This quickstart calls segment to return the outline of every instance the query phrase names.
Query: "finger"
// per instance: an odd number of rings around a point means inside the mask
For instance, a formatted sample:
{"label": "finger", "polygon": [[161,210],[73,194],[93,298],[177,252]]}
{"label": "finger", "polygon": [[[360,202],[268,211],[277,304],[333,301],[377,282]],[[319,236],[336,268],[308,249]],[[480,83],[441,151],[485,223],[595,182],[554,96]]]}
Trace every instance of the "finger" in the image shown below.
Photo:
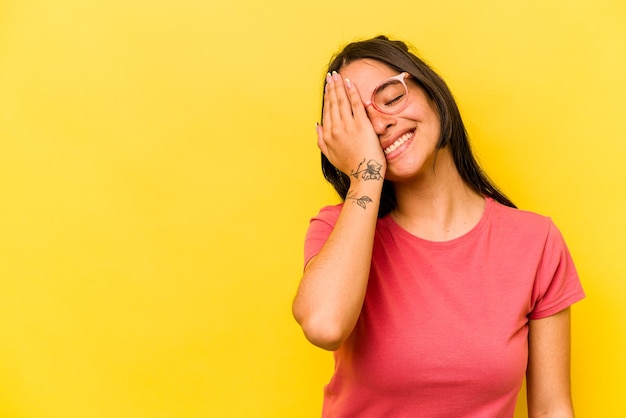
{"label": "finger", "polygon": [[333,75],[333,79],[335,88],[335,93],[337,101],[337,105],[339,114],[343,121],[348,121],[352,119],[352,112],[350,100],[346,90],[346,86],[342,77],[334,71]]}
{"label": "finger", "polygon": [[333,74],[327,74],[327,85],[326,83],[327,90],[326,95],[328,96],[329,114],[331,118],[331,122],[341,122],[341,116],[339,110],[337,96],[337,81],[336,72],[333,72]]}
{"label": "finger", "polygon": [[326,144],[324,140],[323,132],[323,128],[317,123],[316,122],[316,127],[317,139],[318,137],[317,143],[318,147],[324,155],[328,158],[328,150]]}
{"label": "finger", "polygon": [[349,79],[345,79],[346,90],[350,102],[352,114],[354,115],[355,119],[368,118],[367,113],[364,106],[357,86],[352,83]]}
{"label": "finger", "polygon": [[329,92],[328,74],[327,76],[327,80],[326,84],[324,88],[323,107],[322,116],[322,128],[326,129],[331,127],[331,108]]}

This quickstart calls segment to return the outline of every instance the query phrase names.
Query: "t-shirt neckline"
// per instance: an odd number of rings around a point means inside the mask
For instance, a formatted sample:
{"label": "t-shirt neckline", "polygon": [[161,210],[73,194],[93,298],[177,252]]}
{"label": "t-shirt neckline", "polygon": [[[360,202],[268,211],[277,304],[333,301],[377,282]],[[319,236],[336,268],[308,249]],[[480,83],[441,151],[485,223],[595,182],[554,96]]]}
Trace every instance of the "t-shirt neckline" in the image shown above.
{"label": "t-shirt neckline", "polygon": [[445,241],[434,241],[425,239],[412,234],[397,223],[390,214],[381,219],[386,222],[390,229],[395,233],[418,244],[429,247],[436,248],[446,248],[463,244],[473,240],[476,235],[480,233],[487,223],[493,209],[495,202],[492,198],[485,196],[485,206],[480,219],[471,229],[461,236]]}

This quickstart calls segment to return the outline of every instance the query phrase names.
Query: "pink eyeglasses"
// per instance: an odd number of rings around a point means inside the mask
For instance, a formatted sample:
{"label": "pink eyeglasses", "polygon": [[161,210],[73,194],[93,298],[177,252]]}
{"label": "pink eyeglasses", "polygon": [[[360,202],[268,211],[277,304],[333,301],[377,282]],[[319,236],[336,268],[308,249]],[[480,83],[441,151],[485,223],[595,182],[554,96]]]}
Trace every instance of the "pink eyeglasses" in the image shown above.
{"label": "pink eyeglasses", "polygon": [[403,110],[408,105],[408,90],[405,79],[411,77],[410,73],[404,72],[400,74],[389,78],[383,81],[373,92],[370,100],[364,104],[365,108],[371,105],[380,112],[386,114],[395,114]]}

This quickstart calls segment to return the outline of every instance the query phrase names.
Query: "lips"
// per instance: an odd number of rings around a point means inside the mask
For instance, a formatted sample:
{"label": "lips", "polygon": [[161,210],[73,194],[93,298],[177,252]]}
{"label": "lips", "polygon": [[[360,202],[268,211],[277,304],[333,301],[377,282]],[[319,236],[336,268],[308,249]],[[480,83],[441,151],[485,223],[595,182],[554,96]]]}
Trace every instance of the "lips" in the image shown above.
{"label": "lips", "polygon": [[410,131],[400,137],[394,141],[391,145],[383,149],[385,155],[387,155],[394,151],[399,147],[406,142],[413,136],[415,131]]}

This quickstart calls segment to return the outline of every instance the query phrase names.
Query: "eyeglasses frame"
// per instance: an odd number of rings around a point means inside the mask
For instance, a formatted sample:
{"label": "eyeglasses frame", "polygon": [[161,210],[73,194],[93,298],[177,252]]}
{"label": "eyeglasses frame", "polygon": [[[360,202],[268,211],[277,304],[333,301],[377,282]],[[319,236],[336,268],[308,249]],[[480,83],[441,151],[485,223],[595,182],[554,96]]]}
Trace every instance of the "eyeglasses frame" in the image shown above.
{"label": "eyeglasses frame", "polygon": [[[412,76],[407,72],[403,72],[395,76],[386,79],[377,86],[372,93],[370,100],[363,104],[366,109],[370,105],[374,108],[381,113],[388,115],[396,114],[400,112],[405,109],[408,104],[408,87],[405,81],[406,78],[410,78]],[[374,98],[376,94],[382,87],[386,85],[390,82],[397,80],[404,86],[407,96],[402,107],[392,112],[385,111],[382,109],[375,103]]]}

